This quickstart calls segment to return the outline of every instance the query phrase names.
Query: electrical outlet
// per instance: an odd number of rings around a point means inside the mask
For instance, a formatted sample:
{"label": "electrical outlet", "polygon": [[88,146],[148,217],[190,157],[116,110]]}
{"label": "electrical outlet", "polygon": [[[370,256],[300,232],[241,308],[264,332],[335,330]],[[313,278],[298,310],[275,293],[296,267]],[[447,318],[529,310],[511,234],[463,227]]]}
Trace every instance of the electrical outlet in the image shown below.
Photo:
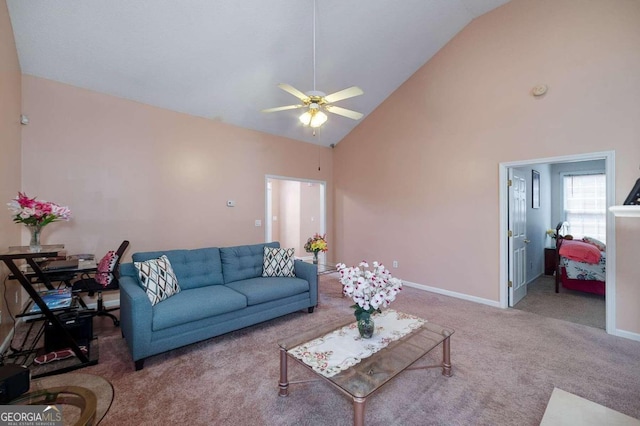
{"label": "electrical outlet", "polygon": [[393,268],[398,268],[398,261],[394,260],[393,263]]}

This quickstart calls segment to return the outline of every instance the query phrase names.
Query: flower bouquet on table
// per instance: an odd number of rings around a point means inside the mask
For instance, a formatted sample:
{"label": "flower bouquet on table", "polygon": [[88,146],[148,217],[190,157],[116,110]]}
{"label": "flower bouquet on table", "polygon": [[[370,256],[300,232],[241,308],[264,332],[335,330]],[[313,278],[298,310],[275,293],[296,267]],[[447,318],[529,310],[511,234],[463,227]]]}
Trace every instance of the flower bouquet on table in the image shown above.
{"label": "flower bouquet on table", "polygon": [[61,206],[55,203],[28,197],[25,193],[19,192],[17,198],[13,199],[7,206],[12,213],[14,222],[25,224],[31,233],[30,248],[32,252],[39,252],[41,248],[40,243],[40,233],[43,227],[53,222],[63,220],[68,221],[71,216],[71,212],[69,208],[65,206]]}
{"label": "flower bouquet on table", "polygon": [[309,253],[314,253],[313,261],[314,265],[318,263],[318,252],[328,252],[328,245],[326,239],[326,234],[321,235],[317,233],[313,235],[315,236],[309,238],[304,246],[305,251]]}
{"label": "flower bouquet on table", "polygon": [[347,267],[342,263],[335,265],[340,274],[340,281],[343,286],[343,293],[351,298],[356,303],[350,307],[355,309],[354,314],[358,323],[359,334],[364,338],[369,338],[373,335],[374,325],[370,315],[376,312],[381,313],[380,307],[388,307],[402,288],[402,281],[391,276],[390,272],[379,262],[373,262],[373,269],[369,269],[369,265],[365,260],[355,267]]}

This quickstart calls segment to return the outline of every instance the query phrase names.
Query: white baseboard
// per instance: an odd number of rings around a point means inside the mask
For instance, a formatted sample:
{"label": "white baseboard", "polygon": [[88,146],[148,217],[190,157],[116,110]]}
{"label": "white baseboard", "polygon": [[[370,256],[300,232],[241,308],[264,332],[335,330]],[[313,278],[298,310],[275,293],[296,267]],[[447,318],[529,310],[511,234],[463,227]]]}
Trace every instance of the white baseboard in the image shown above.
{"label": "white baseboard", "polygon": [[623,330],[617,329],[612,334],[616,336],[625,338],[636,341],[640,341],[640,334]]}
{"label": "white baseboard", "polygon": [[[430,292],[440,294],[473,302],[499,308],[501,307],[499,302],[481,298],[465,294],[442,289],[428,286],[403,280],[403,285]],[[623,330],[617,329],[611,334],[616,336],[636,341],[640,341],[640,333],[631,332]]]}
{"label": "white baseboard", "polygon": [[494,307],[500,308],[500,302],[477,297],[465,294],[442,289],[428,286],[403,280],[403,285],[434,293],[440,294],[452,297],[486,305]]}

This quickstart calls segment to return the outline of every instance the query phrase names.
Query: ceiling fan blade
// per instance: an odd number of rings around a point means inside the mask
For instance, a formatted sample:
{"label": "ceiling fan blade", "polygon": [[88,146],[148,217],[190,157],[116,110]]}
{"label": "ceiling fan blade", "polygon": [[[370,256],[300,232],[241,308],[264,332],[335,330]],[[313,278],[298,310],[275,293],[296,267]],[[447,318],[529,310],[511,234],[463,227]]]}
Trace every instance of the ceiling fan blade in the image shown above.
{"label": "ceiling fan blade", "polygon": [[300,108],[304,107],[306,105],[299,104],[301,105],[290,105],[286,106],[263,109],[262,112],[267,112],[265,113],[274,112],[288,110]]}
{"label": "ceiling fan blade", "polygon": [[284,90],[303,101],[307,100],[309,97],[305,94],[297,89],[289,85],[284,83],[281,83],[277,86],[283,90]]}
{"label": "ceiling fan blade", "polygon": [[345,99],[361,95],[364,93],[363,90],[356,86],[353,86],[348,88],[328,95],[324,97],[327,103],[333,103]]}
{"label": "ceiling fan blade", "polygon": [[363,114],[355,111],[331,105],[328,105],[324,108],[329,112],[349,118],[356,120],[358,120],[363,117]]}

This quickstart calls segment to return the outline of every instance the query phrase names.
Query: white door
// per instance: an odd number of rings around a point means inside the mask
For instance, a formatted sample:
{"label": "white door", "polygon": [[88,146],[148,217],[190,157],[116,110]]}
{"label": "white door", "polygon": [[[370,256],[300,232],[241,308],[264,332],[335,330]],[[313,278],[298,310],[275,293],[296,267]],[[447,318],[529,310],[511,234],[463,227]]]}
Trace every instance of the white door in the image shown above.
{"label": "white door", "polygon": [[509,169],[509,179],[511,183],[509,190],[509,213],[508,211],[509,232],[509,306],[513,307],[525,296],[527,291],[526,280],[526,246],[529,241],[526,238],[526,216],[527,212],[526,195],[526,179],[522,172],[513,169]]}

